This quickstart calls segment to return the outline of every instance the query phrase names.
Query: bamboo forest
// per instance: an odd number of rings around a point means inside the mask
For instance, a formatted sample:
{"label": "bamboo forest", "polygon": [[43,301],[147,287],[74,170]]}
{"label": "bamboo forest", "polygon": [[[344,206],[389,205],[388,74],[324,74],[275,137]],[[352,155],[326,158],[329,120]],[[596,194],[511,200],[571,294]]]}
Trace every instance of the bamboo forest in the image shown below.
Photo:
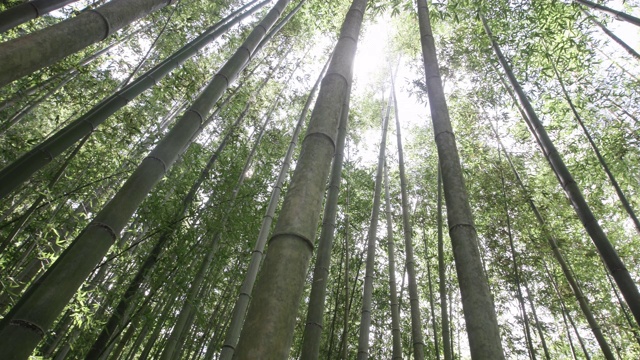
{"label": "bamboo forest", "polygon": [[577,359],[640,360],[640,20],[639,0],[0,0],[0,360],[47,359],[186,359],[409,359],[424,360]]}

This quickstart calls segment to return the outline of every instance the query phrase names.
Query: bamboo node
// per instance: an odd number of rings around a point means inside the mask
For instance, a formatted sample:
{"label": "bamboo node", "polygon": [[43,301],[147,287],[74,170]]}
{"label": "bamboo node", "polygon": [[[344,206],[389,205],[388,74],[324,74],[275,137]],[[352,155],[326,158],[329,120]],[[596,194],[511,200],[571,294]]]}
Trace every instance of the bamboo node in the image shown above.
{"label": "bamboo node", "polygon": [[307,325],[312,325],[316,326],[320,329],[322,330],[323,329],[323,325],[317,322],[307,322]]}
{"label": "bamboo node", "polygon": [[280,232],[272,235],[268,242],[269,244],[274,240],[277,238],[288,235],[293,236],[298,238],[309,246],[310,250],[313,251],[314,247],[314,242],[305,236],[299,233],[293,232]]}
{"label": "bamboo node", "polygon": [[28,4],[32,6],[36,13],[36,17],[38,17],[42,16],[38,7],[34,2],[35,1],[31,1],[26,4]]}
{"label": "bamboo node", "polygon": [[49,160],[53,160],[54,157],[52,153],[45,148],[38,148],[39,151],[43,153],[47,156]]}
{"label": "bamboo node", "polygon": [[10,325],[19,327],[24,328],[32,332],[36,333],[39,337],[44,337],[45,333],[45,331],[39,326],[31,321],[19,319],[14,319],[10,321]]}
{"label": "bamboo node", "polygon": [[[264,33],[266,34],[267,30],[265,26],[261,23],[257,25],[256,28],[257,29],[258,27],[262,28]],[[248,52],[251,54],[251,51]],[[277,9],[276,10],[277,12]]]}
{"label": "bamboo node", "polygon": [[455,140],[455,135],[452,131],[446,130],[444,131],[442,131],[435,135],[435,139],[437,140],[440,135],[445,134],[450,134]]}
{"label": "bamboo node", "polygon": [[475,227],[473,224],[459,223],[454,225],[449,228],[449,232],[451,232],[455,230],[456,228],[461,227],[467,227],[471,228],[474,232],[477,232]]}
{"label": "bamboo node", "polygon": [[96,9],[90,9],[92,10],[88,10],[88,12],[92,12],[97,14],[100,18],[101,17],[104,22],[106,26],[106,30],[105,35],[102,40],[103,40],[110,36],[112,32],[112,29],[109,21],[106,17],[106,16],[101,13]]}
{"label": "bamboo node", "polygon": [[116,232],[112,227],[105,223],[99,222],[94,222],[88,226],[94,226],[99,227],[107,231],[112,238],[112,239],[114,242],[117,238],[118,237]]}
{"label": "bamboo node", "polygon": [[352,41],[352,42],[356,44],[358,43],[357,39],[350,35],[343,35],[345,36],[341,36],[339,40],[348,39]]}
{"label": "bamboo node", "polygon": [[225,80],[227,85],[226,86],[228,87],[230,83],[229,78],[225,75],[219,72],[214,76],[222,76]]}
{"label": "bamboo node", "polygon": [[[150,73],[145,76],[149,78],[154,82],[154,85],[158,86],[158,80],[154,77],[153,76],[153,72]],[[179,63],[178,65],[180,65]]]}
{"label": "bamboo node", "polygon": [[338,72],[327,72],[325,76],[322,81],[324,84],[324,82],[329,76],[334,75],[335,75],[343,79],[346,85],[349,86],[350,82],[345,75],[342,74]]}
{"label": "bamboo node", "polygon": [[203,116],[199,111],[192,109],[188,109],[186,112],[186,113],[191,112],[195,113],[198,116],[200,120],[200,125],[202,125],[204,121],[204,117]]}
{"label": "bamboo node", "polygon": [[163,172],[166,172],[167,170],[167,166],[165,162],[161,159],[155,156],[148,156],[144,159],[153,159],[159,162],[160,162],[163,167]]}
{"label": "bamboo node", "polygon": [[90,125],[91,129],[91,133],[93,133],[95,130],[95,125],[90,121],[86,119],[84,119],[81,121],[88,123]]}
{"label": "bamboo node", "polygon": [[336,146],[334,139],[329,135],[323,132],[316,131],[314,132],[307,133],[303,141],[303,142],[308,138],[314,135],[319,135],[328,139],[330,142],[335,152]]}

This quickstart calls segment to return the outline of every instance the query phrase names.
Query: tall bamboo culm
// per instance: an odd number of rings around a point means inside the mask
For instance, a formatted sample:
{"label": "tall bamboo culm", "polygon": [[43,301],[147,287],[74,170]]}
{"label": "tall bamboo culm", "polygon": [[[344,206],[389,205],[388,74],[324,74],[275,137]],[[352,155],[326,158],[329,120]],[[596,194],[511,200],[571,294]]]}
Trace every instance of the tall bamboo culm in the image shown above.
{"label": "tall bamboo culm", "polygon": [[310,92],[298,119],[296,126],[293,132],[291,141],[285,156],[277,179],[271,194],[269,202],[254,248],[248,269],[240,289],[240,292],[234,306],[232,318],[229,328],[226,333],[225,340],[220,355],[220,360],[230,360],[233,355],[240,335],[246,312],[263,255],[268,236],[279,200],[283,184],[286,179],[299,134],[306,119],[307,114],[318,87],[329,63],[328,60],[324,68]]}
{"label": "tall bamboo culm", "polygon": [[402,359],[402,341],[401,336],[399,303],[397,290],[396,277],[395,246],[394,241],[392,217],[391,203],[389,191],[389,184],[388,167],[385,160],[384,169],[385,206],[385,213],[387,229],[387,245],[388,261],[389,283],[390,306],[391,312],[392,354],[392,359]]}
{"label": "tall bamboo culm", "polygon": [[471,355],[472,359],[504,359],[499,330],[493,299],[484,273],[478,248],[477,235],[465,186],[459,157],[442,85],[426,0],[418,0],[418,13],[425,70],[425,79],[428,90],[429,102],[442,177],[447,211],[447,217],[458,279]]}
{"label": "tall bamboo culm", "polygon": [[326,76],[324,77],[307,132],[302,144],[301,152],[274,231],[269,241],[269,246],[247,315],[236,352],[236,359],[254,359],[267,354],[275,358],[287,358],[292,343],[297,311],[301,298],[307,271],[314,245],[314,240],[324,192],[336,143],[337,132],[343,106],[352,78],[352,65],[367,0],[355,0],[348,12]]}
{"label": "tall bamboo culm", "polygon": [[317,359],[319,355],[323,325],[323,319],[326,297],[326,293],[331,262],[331,252],[335,235],[336,219],[342,174],[349,111],[350,89],[348,89],[341,116],[335,153],[331,169],[331,177],[324,210],[322,227],[318,242],[318,246],[306,321],[304,332],[301,356],[305,359]]}
{"label": "tall bamboo culm", "polygon": [[413,248],[413,233],[410,218],[409,202],[405,169],[404,156],[398,106],[397,101],[395,87],[395,79],[392,77],[391,81],[393,98],[397,143],[398,153],[399,173],[401,189],[401,198],[403,225],[403,230],[405,249],[405,264],[407,273],[410,304],[412,335],[413,355],[415,360],[424,360],[424,343],[422,331],[422,323],[419,302],[419,295],[416,277],[414,253]]}
{"label": "tall bamboo culm", "polygon": [[357,360],[365,360],[369,358],[369,346],[370,330],[372,307],[373,287],[375,260],[375,252],[377,245],[377,232],[381,193],[383,177],[383,172],[386,149],[386,143],[389,115],[390,108],[388,103],[387,108],[387,112],[382,121],[382,133],[375,181],[374,194],[371,215],[367,236],[367,249],[365,274],[362,299]]}

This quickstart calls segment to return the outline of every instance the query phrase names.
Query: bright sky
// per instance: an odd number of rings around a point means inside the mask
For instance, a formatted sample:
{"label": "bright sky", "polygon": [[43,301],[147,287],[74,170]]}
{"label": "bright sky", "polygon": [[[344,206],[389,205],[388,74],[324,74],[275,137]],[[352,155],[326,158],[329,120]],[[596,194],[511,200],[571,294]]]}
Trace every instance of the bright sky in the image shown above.
{"label": "bright sky", "polygon": [[[367,25],[360,39],[354,65],[354,87],[353,92],[355,96],[364,95],[367,89],[372,90],[380,97],[380,91],[375,81],[380,78],[380,72],[389,73],[386,52],[389,45],[390,29],[388,16],[383,16],[374,24]],[[406,85],[406,78],[414,78],[410,75],[410,69],[401,61],[395,81],[399,115],[404,145],[411,140],[411,132],[408,130],[417,125],[422,126],[427,126],[427,109],[424,104],[419,104],[415,98],[411,98]],[[380,127],[365,131],[363,138],[367,141],[359,152],[364,163],[373,165],[377,164],[378,150],[380,139]],[[387,143],[390,151],[395,151],[395,124],[390,122]],[[384,86],[386,93],[385,102],[388,97],[391,85],[390,78]],[[376,121],[381,124],[381,117]],[[396,65],[394,58],[393,68]]]}

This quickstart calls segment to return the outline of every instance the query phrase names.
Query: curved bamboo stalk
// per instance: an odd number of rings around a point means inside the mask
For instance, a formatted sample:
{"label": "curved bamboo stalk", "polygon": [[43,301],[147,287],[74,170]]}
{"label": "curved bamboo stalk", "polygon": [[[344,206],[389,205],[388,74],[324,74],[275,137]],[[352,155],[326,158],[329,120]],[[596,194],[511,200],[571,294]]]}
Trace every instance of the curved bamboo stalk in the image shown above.
{"label": "curved bamboo stalk", "polygon": [[[494,125],[490,122],[491,127],[495,135],[509,165],[523,194],[527,200],[530,208],[534,214],[539,225],[540,225],[555,258],[558,262],[566,279],[569,284],[588,323],[606,359],[611,360],[615,359],[607,342],[603,335],[600,327],[593,314],[589,305],[564,257],[560,251],[556,240],[551,233],[547,226],[545,221],[534,202],[515,167],[510,156],[502,143]],[[527,116],[523,112],[521,116]]]}
{"label": "curved bamboo stalk", "polygon": [[565,87],[564,82],[554,62],[549,59],[549,63],[551,64],[564,96],[576,120],[583,131],[602,168],[605,172],[619,199],[623,207],[631,219],[638,233],[640,234],[640,223],[630,203],[620,187],[614,175],[610,170],[606,161],[600,152],[598,147],[594,141],[573,103],[569,94]]}

